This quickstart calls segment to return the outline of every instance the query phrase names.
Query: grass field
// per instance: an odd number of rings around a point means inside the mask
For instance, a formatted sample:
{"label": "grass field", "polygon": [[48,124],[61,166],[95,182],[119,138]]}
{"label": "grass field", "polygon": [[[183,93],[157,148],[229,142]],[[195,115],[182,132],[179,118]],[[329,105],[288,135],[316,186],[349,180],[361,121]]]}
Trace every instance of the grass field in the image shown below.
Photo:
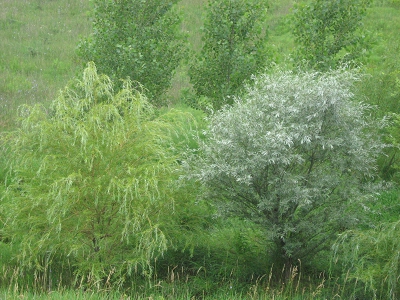
{"label": "grass field", "polygon": [[47,102],[54,98],[55,94],[74,76],[81,71],[81,65],[75,55],[75,49],[80,38],[90,33],[91,23],[90,19],[91,11],[89,0],[74,0],[58,1],[36,0],[32,1],[24,0],[16,1],[6,0],[0,2],[0,38],[1,42],[0,71],[0,129],[10,126],[18,106],[23,103]]}

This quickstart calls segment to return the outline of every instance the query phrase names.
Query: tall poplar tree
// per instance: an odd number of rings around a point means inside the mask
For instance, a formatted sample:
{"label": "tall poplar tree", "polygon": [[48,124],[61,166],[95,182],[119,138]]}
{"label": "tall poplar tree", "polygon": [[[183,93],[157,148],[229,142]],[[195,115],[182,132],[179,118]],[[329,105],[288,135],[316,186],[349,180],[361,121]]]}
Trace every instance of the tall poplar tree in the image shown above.
{"label": "tall poplar tree", "polygon": [[219,109],[225,104],[232,104],[232,98],[226,97],[235,94],[252,75],[257,73],[267,65],[269,53],[266,47],[267,30],[263,23],[267,8],[266,0],[210,0],[208,4],[203,33],[203,47],[200,53],[191,64],[189,71],[190,79],[197,96],[206,96],[214,109]]}
{"label": "tall poplar tree", "polygon": [[95,8],[92,34],[81,42],[79,46],[80,56],[87,61],[94,61],[100,73],[106,74],[114,80],[124,79],[129,76],[132,81],[139,82],[148,90],[150,101],[159,106],[162,95],[170,86],[174,71],[186,54],[185,37],[180,30],[181,18],[175,10],[175,5],[179,0],[148,0],[144,1],[138,0],[120,0],[116,1],[100,0],[94,0]]}
{"label": "tall poplar tree", "polygon": [[293,22],[293,32],[297,46],[295,58],[299,64],[305,63],[310,67],[317,70],[327,70],[330,68],[336,68],[343,63],[358,60],[369,47],[368,36],[363,28],[362,20],[366,14],[366,10],[372,0],[313,0],[308,3],[300,3],[295,6]]}

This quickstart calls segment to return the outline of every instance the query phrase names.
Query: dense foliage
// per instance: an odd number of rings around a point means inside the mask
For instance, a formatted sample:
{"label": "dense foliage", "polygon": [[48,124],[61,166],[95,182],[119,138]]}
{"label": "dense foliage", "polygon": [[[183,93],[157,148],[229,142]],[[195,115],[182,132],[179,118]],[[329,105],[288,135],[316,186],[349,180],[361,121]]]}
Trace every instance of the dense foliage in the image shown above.
{"label": "dense foliage", "polygon": [[4,234],[21,249],[14,255],[26,270],[40,270],[53,263],[60,268],[74,269],[76,278],[101,287],[105,281],[118,287],[135,271],[146,274],[151,272],[151,261],[164,252],[169,244],[164,230],[166,226],[174,227],[174,207],[177,197],[175,181],[178,173],[176,136],[182,136],[184,128],[190,128],[191,116],[174,111],[158,116],[143,94],[133,89],[129,80],[125,81],[121,90],[114,95],[112,82],[106,75],[98,75],[94,64],[90,62],[83,75],[83,79],[71,82],[59,95],[48,110],[40,105],[20,107],[21,128],[7,135],[9,176],[5,193],[2,202],[6,212],[7,225],[4,229]]}
{"label": "dense foliage", "polygon": [[360,290],[357,294],[365,296],[365,294],[374,299],[389,299],[394,300],[399,298],[400,292],[400,287],[398,281],[400,274],[399,266],[400,258],[400,228],[399,219],[394,222],[385,222],[381,223],[375,228],[364,230],[353,230],[343,233],[334,246],[336,263],[338,260],[345,271],[346,269],[353,282],[359,281],[365,285],[364,290]]}
{"label": "dense foliage", "polygon": [[[190,66],[189,74],[191,82],[198,97],[207,97],[209,104],[214,109],[219,109],[225,104],[232,104],[232,98],[227,97],[237,93],[243,85],[244,81],[250,79],[251,75],[263,70],[267,63],[269,54],[266,45],[266,28],[262,27],[262,22],[265,17],[267,6],[266,2],[262,0],[213,0],[208,3],[203,33],[203,46],[201,52]],[[195,100],[191,105],[198,105]]]}
{"label": "dense foliage", "polygon": [[293,32],[298,48],[296,55],[296,60],[300,63],[305,63],[310,67],[319,70],[327,70],[330,68],[335,68],[339,65],[345,62],[353,61],[363,55],[368,47],[368,40],[365,32],[362,28],[362,20],[366,13],[366,9],[371,1],[369,0],[340,0],[336,1],[314,0],[307,4],[302,3],[297,5],[294,13],[293,24]]}
{"label": "dense foliage", "polygon": [[326,242],[331,240],[338,232],[352,227],[359,219],[367,197],[373,193],[367,179],[373,178],[376,171],[376,159],[383,147],[376,129],[380,127],[379,122],[369,117],[370,106],[353,101],[352,83],[358,79],[356,73],[343,70],[327,73],[301,72],[297,74],[278,70],[272,74],[262,75],[254,79],[254,85],[248,87],[244,96],[236,98],[233,106],[225,108],[211,116],[205,142],[201,146],[201,152],[189,160],[190,175],[201,181],[208,192],[206,198],[218,201],[223,212],[242,216],[262,225],[268,233],[267,237],[275,243],[276,253],[275,262],[283,261],[289,265],[298,259],[311,256],[327,246]]}
{"label": "dense foliage", "polygon": [[151,102],[158,105],[162,104],[160,98],[170,86],[174,70],[178,67],[181,60],[185,55],[185,37],[180,31],[180,17],[174,9],[174,4],[178,1],[156,0],[147,1],[133,0],[111,1],[96,0],[92,35],[79,44],[79,53],[84,61],[94,61],[100,72],[106,74],[116,81],[129,76],[131,80],[140,82],[148,91]]}
{"label": "dense foliage", "polygon": [[[0,19],[0,114],[0,299],[98,299],[399,299],[399,228],[400,66],[398,33],[400,29],[400,0],[306,0],[302,1],[220,0],[149,0],[61,0],[57,1],[3,1]],[[95,60],[100,73],[91,62],[82,77],[70,81],[65,89],[58,90],[90,60]],[[186,36],[191,43],[194,58],[186,61]]]}

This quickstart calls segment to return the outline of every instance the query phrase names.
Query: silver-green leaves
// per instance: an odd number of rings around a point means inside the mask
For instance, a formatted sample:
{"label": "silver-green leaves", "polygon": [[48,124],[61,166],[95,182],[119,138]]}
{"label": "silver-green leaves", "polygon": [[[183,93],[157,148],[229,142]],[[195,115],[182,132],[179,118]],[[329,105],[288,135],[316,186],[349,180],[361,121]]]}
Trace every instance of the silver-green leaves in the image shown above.
{"label": "silver-green leaves", "polygon": [[313,72],[291,72],[279,70],[272,74],[265,74],[254,78],[254,85],[247,87],[245,96],[236,98],[233,106],[224,108],[210,117],[210,124],[205,141],[201,146],[201,155],[188,162],[192,167],[190,176],[199,179],[209,192],[208,197],[219,201],[222,209],[244,216],[264,225],[269,237],[275,244],[278,256],[287,261],[317,252],[325,246],[325,241],[340,228],[345,228],[355,222],[357,212],[349,209],[367,190],[364,185],[375,173],[375,161],[383,146],[376,131],[382,125],[370,117],[370,107],[353,99],[352,83],[359,78],[356,73],[344,70],[335,71],[324,74]]}

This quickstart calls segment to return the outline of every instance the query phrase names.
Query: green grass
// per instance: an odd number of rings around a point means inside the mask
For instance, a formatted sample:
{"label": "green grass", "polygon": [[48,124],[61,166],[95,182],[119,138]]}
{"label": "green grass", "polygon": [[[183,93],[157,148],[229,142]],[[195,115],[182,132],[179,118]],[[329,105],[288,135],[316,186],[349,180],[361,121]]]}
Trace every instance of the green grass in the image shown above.
{"label": "green grass", "polygon": [[5,0],[0,4],[0,38],[1,42],[0,51],[0,129],[9,127],[12,123],[18,106],[23,103],[33,103],[40,102],[45,103],[53,99],[58,90],[81,69],[81,63],[77,60],[74,50],[80,38],[88,34],[91,27],[89,1],[83,0],[53,1],[43,0],[21,1]]}
{"label": "green grass", "polygon": [[[6,288],[0,289],[0,299],[111,299],[147,299],[162,300],[166,299],[185,300],[199,299],[246,300],[307,300],[332,299],[336,297],[347,299],[349,295],[339,283],[320,274],[313,282],[309,279],[303,279],[298,269],[293,269],[290,278],[286,283],[272,281],[272,273],[252,279],[248,284],[242,285],[233,278],[228,282],[222,283],[215,282],[210,278],[203,278],[204,270],[198,270],[198,274],[192,277],[186,273],[184,269],[170,268],[167,276],[162,279],[154,278],[150,281],[141,279],[134,283],[125,291],[117,291],[110,288],[101,290],[86,288],[77,285],[75,289],[65,289],[61,287],[50,289],[45,288],[35,292],[31,289],[21,285],[15,280]],[[5,269],[6,273],[10,271],[14,277],[18,276],[19,271]]]}
{"label": "green grass", "polygon": [[[178,4],[178,8],[183,18],[181,27],[183,32],[187,35],[188,39],[190,56],[192,56],[200,50],[202,45],[201,34],[201,30],[204,17],[204,10],[207,4],[207,0],[181,0]],[[187,75],[187,65],[183,65],[178,67],[171,82],[171,87],[168,92],[168,96],[170,99],[170,103],[176,104],[181,96],[181,91],[186,88],[190,87],[189,79]]]}
{"label": "green grass", "polygon": [[204,13],[204,9],[207,4],[207,0],[182,0],[179,2],[179,6],[183,14],[182,30],[188,34],[189,41],[190,47],[193,51],[200,49],[202,44],[201,39],[201,28],[203,23]]}
{"label": "green grass", "polygon": [[291,0],[282,0],[277,2],[270,2],[270,6],[267,24],[269,32],[269,43],[275,55],[275,59],[276,59],[278,63],[282,62],[289,57],[292,52],[294,48],[294,44],[293,37],[291,33],[290,21],[290,17],[292,13],[293,6],[295,1]]}

